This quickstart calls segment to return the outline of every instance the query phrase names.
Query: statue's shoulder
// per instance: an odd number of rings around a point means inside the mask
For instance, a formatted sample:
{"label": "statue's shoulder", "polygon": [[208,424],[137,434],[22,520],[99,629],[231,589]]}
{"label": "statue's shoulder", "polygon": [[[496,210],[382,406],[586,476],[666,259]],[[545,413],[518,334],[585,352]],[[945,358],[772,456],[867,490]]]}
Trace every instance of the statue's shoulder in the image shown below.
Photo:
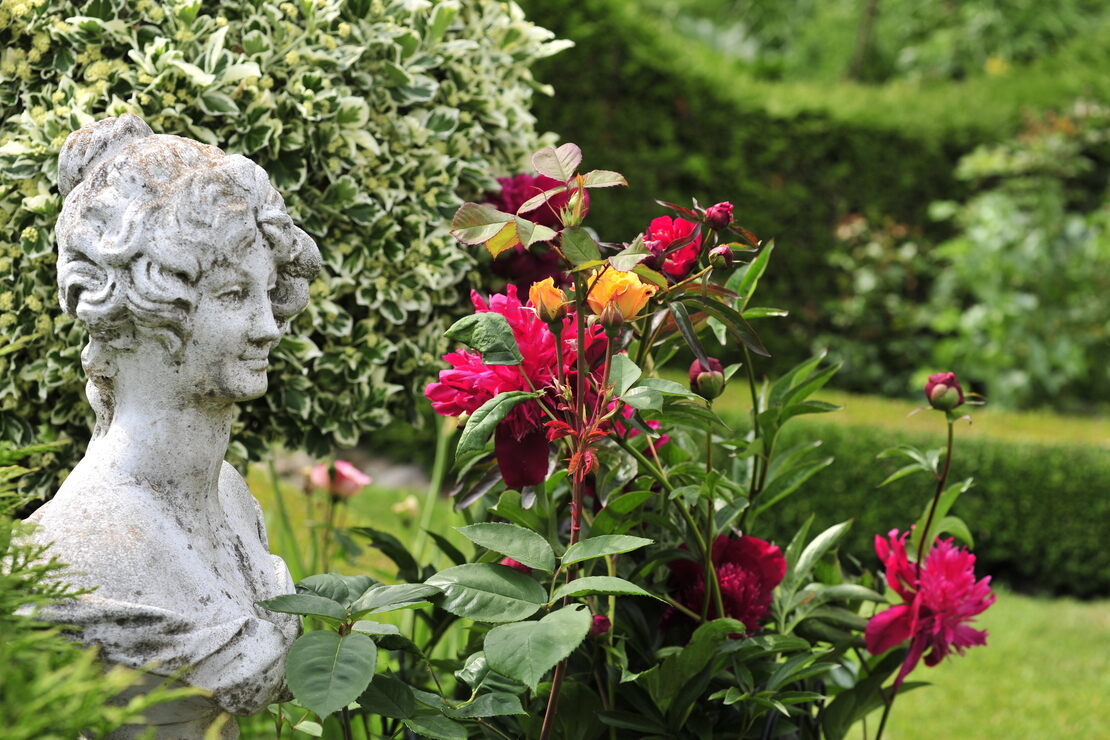
{"label": "statue's shoulder", "polygon": [[266,542],[264,519],[261,507],[251,492],[243,476],[228,462],[224,461],[221,468],[219,483],[220,498],[229,519],[235,527],[240,527],[258,536],[261,541]]}

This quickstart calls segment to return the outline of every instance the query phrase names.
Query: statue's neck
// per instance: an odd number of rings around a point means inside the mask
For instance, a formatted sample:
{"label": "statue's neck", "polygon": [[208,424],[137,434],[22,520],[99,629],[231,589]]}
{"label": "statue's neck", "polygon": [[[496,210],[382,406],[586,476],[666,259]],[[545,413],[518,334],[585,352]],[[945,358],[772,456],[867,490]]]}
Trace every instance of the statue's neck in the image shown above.
{"label": "statue's neck", "polygon": [[114,468],[114,472],[128,478],[151,491],[154,496],[178,508],[188,502],[199,511],[206,510],[218,515],[218,480],[229,440],[233,409],[231,403],[209,406],[169,405],[155,406],[147,399],[140,405],[119,400],[106,433],[90,444],[87,457]]}

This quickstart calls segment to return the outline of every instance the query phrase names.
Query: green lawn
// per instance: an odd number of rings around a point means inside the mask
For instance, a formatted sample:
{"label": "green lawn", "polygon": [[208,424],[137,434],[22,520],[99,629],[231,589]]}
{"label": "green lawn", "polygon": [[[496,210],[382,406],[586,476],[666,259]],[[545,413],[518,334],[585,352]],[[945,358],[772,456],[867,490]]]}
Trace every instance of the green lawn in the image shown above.
{"label": "green lawn", "polygon": [[[946,738],[1005,739],[1110,738],[1110,601],[1080,602],[1068,599],[1042,599],[1001,592],[997,601],[980,619],[980,625],[989,631],[988,646],[971,649],[964,657],[954,657],[931,669],[921,665],[910,678],[933,683],[897,699],[884,738],[903,740]],[[875,736],[880,712],[868,720],[869,737]]]}

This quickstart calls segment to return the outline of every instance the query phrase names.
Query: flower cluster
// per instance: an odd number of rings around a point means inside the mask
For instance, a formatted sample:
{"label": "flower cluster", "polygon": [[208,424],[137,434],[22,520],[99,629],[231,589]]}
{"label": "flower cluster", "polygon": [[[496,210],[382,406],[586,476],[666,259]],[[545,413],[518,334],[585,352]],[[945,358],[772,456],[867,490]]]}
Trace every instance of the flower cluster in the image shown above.
{"label": "flower cluster", "polygon": [[987,632],[971,628],[968,623],[994,603],[995,597],[989,587],[990,577],[975,580],[974,569],[975,555],[953,545],[952,539],[936,542],[919,566],[910,563],[906,550],[907,532],[900,535],[893,529],[887,537],[875,536],[876,553],[884,565],[887,585],[904,601],[870,618],[865,634],[868,652],[878,655],[908,640],[911,646],[894,683],[895,691],[915,667],[927,649],[924,662],[929,666],[936,665],[954,649],[961,654],[968,647],[986,644]]}

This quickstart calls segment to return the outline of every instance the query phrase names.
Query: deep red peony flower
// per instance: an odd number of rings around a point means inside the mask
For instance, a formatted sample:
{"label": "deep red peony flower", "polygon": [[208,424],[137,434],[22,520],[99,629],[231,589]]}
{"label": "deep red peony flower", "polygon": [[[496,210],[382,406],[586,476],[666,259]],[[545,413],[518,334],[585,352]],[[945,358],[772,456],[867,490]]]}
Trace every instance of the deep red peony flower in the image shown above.
{"label": "deep red peony flower", "polygon": [[[674,244],[688,237],[698,225],[679,217],[662,216],[653,219],[644,235],[646,245],[657,257],[665,252]],[[662,271],[675,278],[685,277],[696,263],[701,249],[701,235],[699,234],[690,243],[666,256],[661,267]]]}
{"label": "deep red peony flower", "polygon": [[937,541],[923,562],[919,575],[907,556],[905,543],[909,533],[898,534],[898,530],[892,530],[886,539],[877,535],[875,541],[876,553],[884,564],[887,583],[905,602],[876,614],[868,623],[865,633],[867,650],[874,655],[881,654],[907,640],[911,640],[910,649],[893,685],[896,691],[927,650],[925,665],[934,666],[955,649],[961,655],[968,647],[986,644],[987,633],[967,626],[996,600],[989,587],[990,576],[976,582],[974,574],[975,555],[954,545],[952,539]]}
{"label": "deep red peony flower", "polygon": [[[768,617],[774,589],[784,579],[787,563],[779,547],[763,540],[748,535],[735,539],[719,534],[711,549],[711,556],[720,583],[725,616],[740,620],[751,634]],[[694,612],[700,612],[705,594],[704,566],[701,562],[683,559],[672,561],[667,565],[670,570],[669,584],[676,600]],[[711,603],[709,615],[713,618],[719,616]],[[675,615],[671,613],[664,616],[665,620]]]}
{"label": "deep red peony flower", "polygon": [[[453,367],[440,371],[439,379],[426,387],[425,394],[438,414],[448,416],[472,413],[493,397],[505,391],[551,388],[556,375],[557,355],[554,335],[533,309],[521,304],[515,286],[509,285],[505,294],[491,295],[488,302],[475,291],[470,292],[476,312],[493,311],[506,317],[524,360],[520,366],[484,365],[480,353],[465,348],[442,356]],[[543,425],[544,415],[538,403],[533,400],[520,404],[499,424],[495,434],[495,452],[502,475],[508,486],[515,488],[540,483],[546,478],[548,447]],[[569,383],[575,377],[576,339],[575,318],[572,313],[564,320],[563,339],[564,370]],[[594,325],[586,332],[586,354],[589,361],[598,360],[603,356],[605,343],[603,328]]]}

